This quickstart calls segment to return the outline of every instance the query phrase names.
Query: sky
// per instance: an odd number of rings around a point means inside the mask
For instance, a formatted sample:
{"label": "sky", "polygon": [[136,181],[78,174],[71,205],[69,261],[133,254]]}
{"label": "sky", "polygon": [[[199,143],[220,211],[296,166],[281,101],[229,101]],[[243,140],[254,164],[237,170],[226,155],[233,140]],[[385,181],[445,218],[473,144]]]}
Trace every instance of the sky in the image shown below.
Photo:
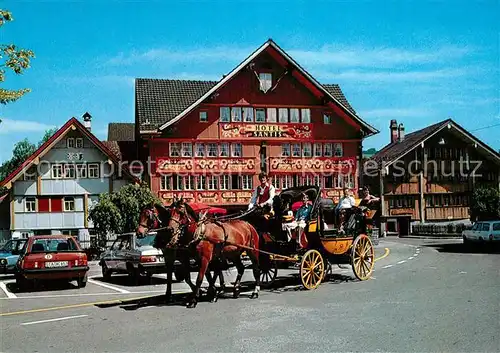
{"label": "sky", "polygon": [[29,70],[19,77],[9,73],[2,86],[8,89],[29,87],[33,91],[16,102],[0,107],[0,163],[11,157],[13,144],[25,138],[38,143],[47,128],[62,126],[72,116],[81,117],[87,110],[93,117],[93,131],[100,139],[106,139],[108,122],[134,122],[134,78],[220,79],[270,37],[321,83],[339,83],[348,100],[362,118],[381,131],[364,141],[364,148],[380,148],[389,142],[389,122],[392,118],[404,123],[407,133],[450,117],[496,150],[500,149],[500,79],[499,20],[500,6],[498,1],[318,1],[112,1],[20,1],[12,2],[0,1],[0,7],[12,11],[15,20],[0,28],[0,42],[31,49],[37,54]]}

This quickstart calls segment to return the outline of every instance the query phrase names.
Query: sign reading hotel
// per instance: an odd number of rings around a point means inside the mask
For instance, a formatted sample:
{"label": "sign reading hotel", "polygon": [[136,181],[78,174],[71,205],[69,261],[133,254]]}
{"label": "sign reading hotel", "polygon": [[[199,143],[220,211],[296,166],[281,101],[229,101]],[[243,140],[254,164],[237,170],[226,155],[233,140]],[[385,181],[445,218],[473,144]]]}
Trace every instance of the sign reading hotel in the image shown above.
{"label": "sign reading hotel", "polygon": [[284,158],[270,158],[270,166],[271,172],[289,172],[300,173],[301,171],[308,172],[334,172],[347,174],[355,172],[356,164],[356,159],[354,158],[299,158]]}
{"label": "sign reading hotel", "polygon": [[219,125],[221,139],[240,139],[244,138],[249,139],[260,139],[264,138],[269,139],[294,139],[299,140],[312,138],[312,124],[254,124],[232,123],[223,123]]}
{"label": "sign reading hotel", "polygon": [[171,158],[169,159],[157,159],[157,172],[159,173],[200,172],[210,172],[208,171],[217,172],[217,171],[224,172],[255,172],[255,159],[251,158],[241,158],[211,159],[207,158],[201,159]]}

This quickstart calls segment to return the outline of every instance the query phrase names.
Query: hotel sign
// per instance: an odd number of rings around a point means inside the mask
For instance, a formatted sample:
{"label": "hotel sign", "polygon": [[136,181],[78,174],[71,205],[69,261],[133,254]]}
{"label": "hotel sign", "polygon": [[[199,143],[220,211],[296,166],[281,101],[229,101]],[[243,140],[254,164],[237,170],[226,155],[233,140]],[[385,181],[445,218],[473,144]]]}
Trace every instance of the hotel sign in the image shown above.
{"label": "hotel sign", "polygon": [[245,205],[249,203],[253,192],[247,191],[165,191],[160,191],[159,195],[165,204],[172,204],[174,197],[181,197],[188,202],[196,202],[215,205],[233,205],[238,204]]}
{"label": "hotel sign", "polygon": [[223,123],[219,125],[220,138],[225,139],[240,139],[244,138],[249,139],[293,139],[300,140],[312,138],[312,124],[254,124],[232,123]]}

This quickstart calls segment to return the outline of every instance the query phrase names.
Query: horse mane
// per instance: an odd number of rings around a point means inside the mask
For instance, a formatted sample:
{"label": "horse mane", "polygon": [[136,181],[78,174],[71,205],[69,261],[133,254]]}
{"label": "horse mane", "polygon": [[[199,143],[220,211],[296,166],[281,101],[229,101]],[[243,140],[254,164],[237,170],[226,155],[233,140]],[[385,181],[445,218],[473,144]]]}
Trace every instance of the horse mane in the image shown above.
{"label": "horse mane", "polygon": [[159,217],[163,223],[164,223],[170,219],[170,213],[169,211],[164,205],[160,204],[156,204],[155,207],[157,209],[159,216]]}

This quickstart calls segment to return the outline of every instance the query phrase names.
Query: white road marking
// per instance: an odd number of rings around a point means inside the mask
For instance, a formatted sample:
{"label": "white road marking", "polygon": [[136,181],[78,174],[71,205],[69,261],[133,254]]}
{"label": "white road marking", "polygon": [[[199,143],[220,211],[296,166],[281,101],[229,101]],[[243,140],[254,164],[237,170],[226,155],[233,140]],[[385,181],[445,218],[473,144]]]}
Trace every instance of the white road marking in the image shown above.
{"label": "white road marking", "polygon": [[393,266],[394,265],[387,265],[381,268],[385,268],[383,269],[388,268],[389,268]]}
{"label": "white road marking", "polygon": [[396,263],[398,264],[402,264],[406,262],[406,260],[402,260],[398,262]]}
{"label": "white road marking", "polygon": [[[53,298],[70,297],[74,297],[97,296],[114,295],[133,294],[144,294],[163,293],[166,291],[136,291],[138,292],[133,291],[135,292],[123,293],[92,293],[70,294],[60,294],[48,295],[44,295],[36,296],[38,295],[17,297],[14,299],[42,299]],[[0,298],[0,300],[6,300],[10,298],[8,298]]]}
{"label": "white road marking", "polygon": [[6,295],[7,295],[8,299],[14,299],[18,297],[14,294],[15,293],[10,292],[6,286],[6,283],[2,282],[0,282],[0,290],[1,288]]}
{"label": "white road marking", "polygon": [[75,316],[71,316],[58,318],[45,320],[37,321],[22,323],[19,325],[31,325],[35,324],[52,322],[57,321],[72,319],[86,317],[89,315],[79,315]]}
{"label": "white road marking", "polygon": [[460,274],[467,274],[467,272],[463,271],[461,271]]}
{"label": "white road marking", "polygon": [[414,259],[413,255],[412,257],[409,257],[408,260],[410,260]]}
{"label": "white road marking", "polygon": [[117,287],[102,283],[103,282],[92,280],[94,279],[88,279],[88,282],[106,288],[122,293],[126,294],[131,293],[131,292]]}

